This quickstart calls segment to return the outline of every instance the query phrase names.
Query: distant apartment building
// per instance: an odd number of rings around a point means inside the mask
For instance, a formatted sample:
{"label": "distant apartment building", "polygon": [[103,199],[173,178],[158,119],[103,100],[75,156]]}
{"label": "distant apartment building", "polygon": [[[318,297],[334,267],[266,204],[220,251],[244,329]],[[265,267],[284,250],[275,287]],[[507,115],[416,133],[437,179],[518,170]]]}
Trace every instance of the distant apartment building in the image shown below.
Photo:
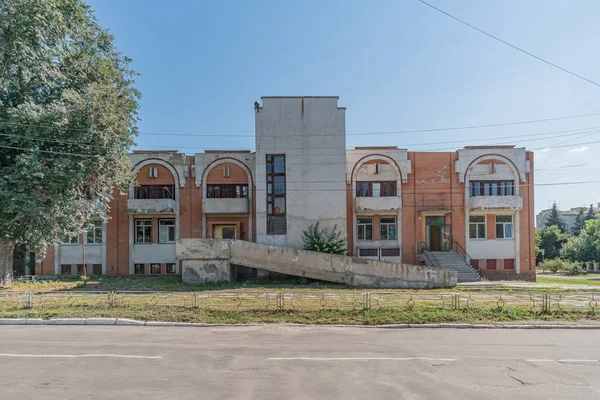
{"label": "distant apartment building", "polygon": [[[575,227],[576,219],[578,215],[582,210],[584,214],[589,211],[589,207],[575,207],[568,210],[559,211],[561,215],[565,221],[567,227],[567,231],[570,232]],[[536,229],[542,229],[550,217],[552,209],[550,208],[542,211],[536,215]],[[595,209],[596,210],[600,210],[600,202]]]}
{"label": "distant apartment building", "polygon": [[[423,250],[465,252],[472,267],[484,276],[535,278],[535,258],[533,191],[533,153],[513,146],[470,146],[451,152],[410,151],[397,146],[346,148],[345,108],[338,107],[338,97],[262,97],[262,106],[255,107],[255,151],[207,151],[188,156],[175,151],[135,151],[129,156],[138,184],[125,195],[117,195],[108,206],[108,224],[97,223],[92,230],[51,248],[36,269],[37,274],[47,275],[83,273],[84,258],[88,273],[112,275],[149,275],[180,274],[180,266],[175,254],[175,242],[181,238],[232,238],[294,248],[302,248],[302,232],[317,221],[324,228],[335,227],[347,236],[348,254],[364,258],[412,264],[421,264]],[[255,275],[256,271],[239,267],[238,276]]]}

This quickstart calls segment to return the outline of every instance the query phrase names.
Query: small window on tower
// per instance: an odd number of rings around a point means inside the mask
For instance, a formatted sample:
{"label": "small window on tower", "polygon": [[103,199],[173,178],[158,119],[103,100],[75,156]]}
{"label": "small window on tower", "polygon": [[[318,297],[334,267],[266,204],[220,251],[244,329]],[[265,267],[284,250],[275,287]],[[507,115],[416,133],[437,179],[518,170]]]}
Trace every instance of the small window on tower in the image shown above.
{"label": "small window on tower", "polygon": [[223,166],[223,175],[225,178],[229,178],[231,175],[231,171],[230,166]]}
{"label": "small window on tower", "polygon": [[150,167],[149,172],[149,177],[152,178],[158,178],[158,168],[156,167]]}

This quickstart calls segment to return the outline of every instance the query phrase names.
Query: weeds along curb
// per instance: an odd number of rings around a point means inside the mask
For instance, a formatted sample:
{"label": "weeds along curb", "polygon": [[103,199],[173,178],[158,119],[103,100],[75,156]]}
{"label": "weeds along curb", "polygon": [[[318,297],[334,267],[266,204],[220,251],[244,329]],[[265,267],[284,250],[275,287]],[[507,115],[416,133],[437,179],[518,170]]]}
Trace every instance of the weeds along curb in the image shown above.
{"label": "weeds along curb", "polygon": [[349,328],[382,329],[501,329],[567,329],[600,330],[600,325],[568,324],[563,325],[559,324],[474,324],[452,323],[426,324],[405,324],[371,325],[311,324],[304,324],[250,323],[246,324],[206,323],[166,322],[160,321],[143,321],[121,318],[55,318],[46,320],[34,318],[0,318],[0,326],[14,325],[37,325],[90,326],[137,326],[160,327],[233,327],[266,326],[305,327],[326,327]]}

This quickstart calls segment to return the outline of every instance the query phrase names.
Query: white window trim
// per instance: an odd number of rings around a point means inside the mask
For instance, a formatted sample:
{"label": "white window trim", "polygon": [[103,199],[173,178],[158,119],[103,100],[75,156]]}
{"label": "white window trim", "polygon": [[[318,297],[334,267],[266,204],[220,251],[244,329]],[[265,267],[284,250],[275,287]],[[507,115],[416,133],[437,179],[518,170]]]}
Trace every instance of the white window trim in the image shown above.
{"label": "white window trim", "polygon": [[[469,228],[468,232],[469,238],[469,240],[476,241],[482,241],[487,240],[487,216],[485,215],[469,215],[469,222],[468,220]],[[478,225],[482,224],[483,223],[484,227],[484,237],[482,238],[478,237],[474,238],[470,237],[470,230],[471,224]],[[472,217],[481,217],[479,216],[483,216],[484,220],[483,222],[475,222],[471,222],[470,219]],[[477,228],[476,231],[477,233]]]}
{"label": "white window trim", "polygon": [[[515,240],[514,221],[515,219],[513,215],[496,215],[495,218],[496,239],[499,240]],[[497,237],[497,227],[499,224],[503,225],[503,236],[505,236],[506,225],[511,225],[511,237],[503,237],[501,238]],[[511,222],[498,222],[497,219],[498,216],[510,216],[511,218]]]}
{"label": "white window trim", "polygon": [[[176,242],[176,223],[175,219],[159,219],[158,222],[159,226],[158,227],[158,243],[163,244],[172,244]],[[166,241],[162,241],[161,236],[162,238],[162,229],[164,226],[167,231],[167,240]],[[169,235],[168,232],[172,227],[173,231],[173,236],[174,240],[170,241],[168,238]],[[161,221],[171,221],[174,223],[171,225],[161,225]]]}
{"label": "white window trim", "polygon": [[[136,219],[134,222],[134,243],[137,244],[145,244],[145,245],[153,243],[152,238],[152,220],[146,219]],[[150,225],[142,225],[145,227],[149,227],[150,229],[150,240],[148,243],[147,241],[139,242],[137,239],[138,222],[142,222],[143,221],[150,221]]]}
{"label": "white window trim", "polygon": [[[357,240],[360,241],[373,241],[373,237],[374,235],[373,231],[374,227],[374,217],[370,216],[365,216],[367,217],[359,217],[362,218],[370,218],[372,222],[368,223],[363,223],[359,222],[358,217],[357,218],[356,227],[357,225]],[[370,225],[371,227],[371,239],[367,239],[366,236],[366,226],[367,226]],[[364,234],[365,238],[360,238],[361,227],[364,232]]]}
{"label": "white window trim", "polygon": [[[397,217],[393,216],[389,216],[383,215],[384,216],[380,216],[380,222],[379,226],[380,232],[380,240],[387,241],[396,241],[398,237],[397,226]],[[395,237],[391,238],[387,237],[383,239],[381,232],[381,227],[383,226],[387,226],[387,230],[388,234],[387,236],[389,236],[389,230],[390,226],[394,226],[395,233]],[[381,220],[383,218],[394,218],[394,223],[382,223]]]}
{"label": "white window trim", "polygon": [[[100,221],[94,221],[94,225],[93,228],[85,232],[84,237],[84,241],[85,245],[102,245],[103,243],[103,223]],[[94,240],[93,242],[88,242],[88,236],[90,232],[91,230]],[[97,235],[96,232],[97,228],[99,231],[100,242],[96,242],[95,240]],[[99,226],[95,225],[99,222]]]}

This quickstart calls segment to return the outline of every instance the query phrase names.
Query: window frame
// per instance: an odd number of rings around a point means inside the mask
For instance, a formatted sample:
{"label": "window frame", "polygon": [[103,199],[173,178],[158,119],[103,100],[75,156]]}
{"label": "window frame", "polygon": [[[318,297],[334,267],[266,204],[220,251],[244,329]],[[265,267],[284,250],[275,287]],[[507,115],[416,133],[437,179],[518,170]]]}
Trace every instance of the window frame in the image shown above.
{"label": "window frame", "polygon": [[[60,274],[63,275],[72,275],[72,265],[70,264],[60,264],[61,272]],[[68,267],[68,271],[66,273],[65,271]]]}
{"label": "window frame", "polygon": [[[486,240],[487,238],[487,217],[484,213],[484,215],[469,215],[469,239],[472,240]],[[473,224],[475,226],[475,230],[476,236],[474,237],[471,236],[471,228]],[[482,217],[484,221],[472,221],[470,220],[474,217]],[[482,224],[483,226],[483,237],[479,237],[479,228]]]}
{"label": "window frame", "polygon": [[[469,197],[479,197],[502,196],[514,196],[516,191],[515,190],[516,185],[514,180],[502,179],[504,180],[469,180]],[[496,191],[496,195],[492,193]]]}
{"label": "window frame", "polygon": [[[159,263],[150,263],[149,268],[149,274],[152,275],[160,275],[161,273],[161,264]],[[158,267],[158,272],[154,272],[154,268],[157,267]]]}
{"label": "window frame", "polygon": [[[374,218],[373,216],[356,216],[357,238],[358,241],[373,241]],[[370,238],[367,238],[367,227],[370,226],[371,228],[370,234]],[[360,219],[370,219],[370,222],[361,222]],[[363,238],[361,238],[361,231],[363,231]]]}
{"label": "window frame", "polygon": [[[357,254],[359,258],[372,257],[377,257],[379,260],[379,248],[375,247],[373,248],[358,248]],[[360,253],[364,251],[374,251],[375,253],[375,255],[363,255]]]}
{"label": "window frame", "polygon": [[76,245],[80,244],[80,234],[78,234],[71,237],[66,240],[63,239],[61,242],[62,245]]}
{"label": "window frame", "polygon": [[207,184],[206,191],[206,198],[215,199],[238,199],[242,198],[244,199],[248,198],[248,184]]}
{"label": "window frame", "polygon": [[[266,231],[267,235],[287,235],[287,183],[286,174],[287,166],[285,154],[265,154],[266,181],[266,206],[267,224]],[[275,213],[275,203],[276,199],[283,199],[283,212]],[[283,188],[282,192],[278,192],[275,186],[275,182],[278,177],[283,177]],[[277,161],[283,159],[283,172],[276,172]],[[283,224],[275,224],[279,220]]]}
{"label": "window frame", "polygon": [[[176,263],[165,263],[165,274],[169,275],[176,274],[177,272]],[[172,272],[169,271],[169,267],[172,266]]]}
{"label": "window frame", "polygon": [[[397,196],[397,182],[392,180],[390,181],[356,181],[355,191],[356,197],[395,197]],[[374,186],[375,184],[379,185],[378,194],[377,196],[375,194],[376,191]]]}
{"label": "window frame", "polygon": [[[395,216],[384,215],[380,217],[379,227],[380,231],[380,240],[397,240],[397,217]],[[393,223],[389,222],[383,222],[384,217],[385,218],[389,218],[394,220],[394,222]],[[393,226],[394,230],[394,231],[393,238],[392,236],[391,238],[389,233],[392,226]],[[384,226],[386,229],[386,233],[384,234],[383,230]]]}
{"label": "window frame", "polygon": [[[102,274],[102,264],[91,264],[92,273],[91,275],[97,276],[101,276]],[[98,269],[99,267],[99,274],[96,273],[96,269]],[[89,276],[89,273],[88,274]]]}
{"label": "window frame", "polygon": [[[153,243],[152,232],[152,219],[146,218],[140,218],[134,220],[134,243],[137,244],[151,244]],[[149,241],[144,240],[142,241],[138,241],[138,226],[139,228],[138,223],[142,223],[143,222],[149,222],[149,225],[141,225],[141,227],[145,228],[149,228],[150,233],[149,234]],[[145,238],[146,233],[144,228],[143,238],[144,237]]]}
{"label": "window frame", "polygon": [[[145,264],[141,263],[137,263],[135,264],[134,265],[134,275],[145,275],[146,273]],[[138,272],[138,267],[140,267],[141,265],[141,272]]]}
{"label": "window frame", "polygon": [[[515,235],[514,234],[514,219],[513,215],[496,215],[495,217],[496,239],[501,240],[513,240]],[[504,221],[498,221],[498,217],[510,217],[511,221],[510,222]],[[510,226],[510,237],[506,237],[507,226]],[[498,236],[499,231],[498,230],[499,226],[502,226],[502,237]]]}
{"label": "window frame", "polygon": [[[381,247],[380,250],[380,259],[384,258],[399,257],[401,256],[401,251],[400,247]],[[384,255],[384,251],[385,253],[387,251],[392,251],[397,252],[397,255]]]}
{"label": "window frame", "polygon": [[[176,242],[176,219],[172,218],[164,218],[158,220],[158,243],[163,244],[171,244]],[[167,240],[163,242],[162,235],[162,227],[166,227],[167,229]],[[173,234],[173,240],[169,240],[169,234],[170,228],[172,228]],[[166,225],[167,224],[163,225],[160,223],[165,222],[171,222],[172,220],[172,224]]]}
{"label": "window frame", "polygon": [[175,185],[140,185],[134,187],[134,199],[140,200],[155,199],[167,199],[176,200],[176,196]]}
{"label": "window frame", "polygon": [[[103,244],[103,222],[98,220],[93,221],[94,226],[85,233],[85,244]],[[89,240],[91,235],[92,241]]]}

